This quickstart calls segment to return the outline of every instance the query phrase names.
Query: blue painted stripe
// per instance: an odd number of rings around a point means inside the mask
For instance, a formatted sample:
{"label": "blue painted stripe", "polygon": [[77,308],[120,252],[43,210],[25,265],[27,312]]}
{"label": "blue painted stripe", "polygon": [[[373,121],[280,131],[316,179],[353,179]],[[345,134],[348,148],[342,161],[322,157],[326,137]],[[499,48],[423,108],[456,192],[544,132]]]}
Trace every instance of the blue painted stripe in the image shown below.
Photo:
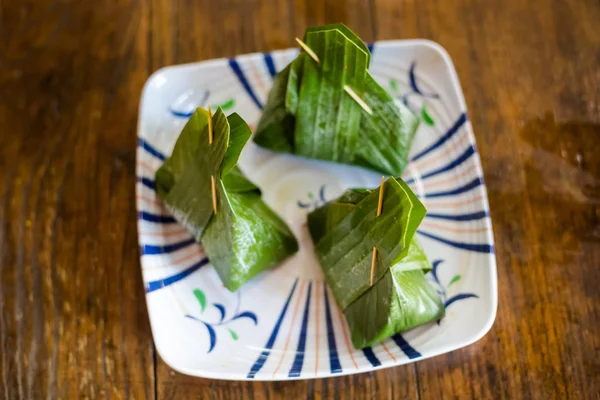
{"label": "blue painted stripe", "polygon": [[151,190],[155,190],[155,181],[149,178],[145,177],[138,177],[137,180],[137,182],[139,182],[143,184],[145,186],[151,189]]}
{"label": "blue painted stripe", "polygon": [[304,355],[306,344],[306,340],[308,324],[310,309],[311,291],[312,287],[312,282],[310,282],[308,288],[307,296],[303,318],[301,330],[298,343],[296,355],[291,368],[288,375],[290,377],[299,377],[301,374],[304,359]]}
{"label": "blue painted stripe", "polygon": [[404,339],[402,335],[398,334],[395,335],[391,337],[398,346],[409,358],[409,359],[413,359],[421,357],[423,355],[416,350]]}
{"label": "blue painted stripe", "polygon": [[413,61],[410,67],[409,72],[409,82],[411,87],[414,92],[418,94],[422,94],[421,90],[417,87],[415,75],[416,62]]}
{"label": "blue painted stripe", "polygon": [[479,298],[479,296],[475,294],[471,293],[463,293],[456,295],[448,299],[444,302],[444,307],[447,308],[452,304],[457,301],[466,299],[471,298]]}
{"label": "blue painted stripe", "polygon": [[189,239],[180,242],[168,245],[161,246],[151,245],[143,245],[141,249],[142,255],[151,255],[171,253],[194,244],[197,242],[193,239]]}
{"label": "blue painted stripe", "polygon": [[456,159],[445,166],[438,169],[425,174],[420,179],[425,179],[442,173],[451,170],[455,168],[471,157],[475,152],[474,147],[470,145],[465,152]]}
{"label": "blue painted stripe", "polygon": [[465,185],[458,188],[446,191],[440,192],[430,193],[426,193],[425,196],[427,198],[431,198],[448,196],[457,195],[468,191],[482,184],[483,184],[483,180],[479,176],[472,181]]}
{"label": "blue painted stripe", "polygon": [[409,82],[412,89],[415,93],[425,97],[437,99],[440,97],[437,93],[426,93],[421,90],[418,86],[416,82],[416,76],[415,72],[416,66],[416,62],[413,62],[409,70]]}
{"label": "blue painted stripe", "polygon": [[340,363],[337,349],[335,336],[329,302],[328,296],[327,285],[323,285],[325,305],[327,330],[328,344],[329,351],[330,369],[332,374],[336,373],[340,373],[343,371]]}
{"label": "blue painted stripe", "polygon": [[443,238],[437,236],[423,231],[419,230],[417,232],[424,236],[448,245],[457,248],[465,250],[483,253],[494,253],[494,246],[487,244],[477,244],[458,242],[453,241]]}
{"label": "blue painted stripe", "polygon": [[[423,180],[440,174],[451,170],[457,167],[464,162],[470,158],[475,152],[474,146],[470,145],[464,153],[459,156],[459,157],[448,164],[440,168],[424,174],[419,178]],[[414,182],[414,179],[411,179],[404,181],[408,184]]]}
{"label": "blue painted stripe", "polygon": [[263,107],[253,90],[240,66],[235,58],[229,58],[229,64],[231,68],[246,91],[258,108],[262,110]]}
{"label": "blue painted stripe", "polygon": [[183,118],[189,118],[193,115],[194,111],[188,112],[184,112],[178,111],[171,109],[169,109],[170,112],[173,116]]}
{"label": "blue painted stripe", "polygon": [[371,54],[373,54],[374,48],[374,43],[366,43],[368,49]]}
{"label": "blue painted stripe", "polygon": [[440,219],[456,221],[468,221],[477,220],[485,218],[489,215],[487,211],[480,211],[474,213],[455,215],[443,214],[427,213],[425,217],[428,218]]}
{"label": "blue painted stripe", "polygon": [[210,344],[207,353],[210,353],[214,348],[216,344],[216,333],[211,325],[205,322],[200,319],[186,313],[185,317],[196,321],[201,323],[206,327],[209,334]]}
{"label": "blue painted stripe", "polygon": [[[169,110],[173,116],[181,118],[190,118],[198,107],[205,107],[207,101],[210,96],[210,91],[207,90],[203,92],[203,96],[201,100],[197,103],[193,110],[187,112],[183,111],[178,111],[171,108],[169,108]],[[216,109],[218,107],[214,106],[212,106]]]}
{"label": "blue painted stripe", "polygon": [[143,149],[152,155],[164,161],[166,158],[166,156],[151,145],[145,140],[139,137],[138,138],[138,146],[142,147]]}
{"label": "blue painted stripe", "polygon": [[209,263],[208,258],[204,258],[197,263],[186,269],[176,274],[163,279],[147,282],[145,286],[146,293],[148,293],[161,289],[179,281],[185,278],[191,274],[198,270],[205,265]]}
{"label": "blue painted stripe", "polygon": [[467,120],[466,114],[462,113],[454,124],[446,133],[430,146],[423,150],[412,158],[412,161],[416,161],[429,153],[439,147],[446,142],[464,125]]}
{"label": "blue painted stripe", "polygon": [[247,376],[248,379],[253,379],[263,366],[267,360],[267,359],[274,344],[279,331],[283,320],[288,309],[291,299],[294,293],[298,282],[298,278],[294,283],[282,310],[270,336],[266,344],[264,349],[256,361],[252,366]]}
{"label": "blue painted stripe", "polygon": [[363,352],[368,361],[370,362],[372,366],[376,367],[381,365],[381,363],[376,356],[373,351],[371,347],[367,347],[362,349]]}
{"label": "blue painted stripe", "polygon": [[267,67],[267,69],[272,78],[274,79],[277,74],[276,65],[275,67],[274,61],[271,54],[269,53],[264,53],[264,60]]}
{"label": "blue painted stripe", "polygon": [[150,222],[159,223],[169,224],[170,223],[176,223],[177,221],[173,218],[171,216],[165,215],[158,215],[150,213],[145,211],[140,211],[142,212],[138,212],[138,219],[139,219]]}

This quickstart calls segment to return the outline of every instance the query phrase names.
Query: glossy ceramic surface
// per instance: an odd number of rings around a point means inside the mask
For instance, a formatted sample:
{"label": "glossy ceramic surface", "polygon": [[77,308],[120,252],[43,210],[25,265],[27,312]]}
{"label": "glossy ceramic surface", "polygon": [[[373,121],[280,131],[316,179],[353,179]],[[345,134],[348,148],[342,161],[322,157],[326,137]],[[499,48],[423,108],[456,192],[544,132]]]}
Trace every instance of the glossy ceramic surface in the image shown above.
{"label": "glossy ceramic surface", "polygon": [[478,154],[462,94],[451,59],[438,44],[422,40],[376,42],[372,48],[371,74],[398,100],[408,105],[422,120],[411,151],[411,161],[403,177],[429,210],[417,234],[435,268],[428,276],[445,303],[447,315],[439,324],[432,323],[397,335],[373,347],[361,350],[352,349],[346,323],[322,277],[305,224],[306,213],[323,203],[336,197],[349,187],[377,187],[381,176],[363,169],[269,152],[249,143],[241,154],[240,167],[263,190],[263,198],[290,225],[300,243],[300,251],[274,270],[263,273],[234,294],[225,289],[197,243],[167,214],[154,190],[153,174],[170,152],[183,125],[197,106],[221,106],[226,113],[237,112],[253,127],[259,118],[274,76],[298,54],[297,49],[250,55],[165,68],[152,75],[144,88],[140,107],[137,161],[137,205],[141,264],[152,331],[159,354],[171,367],[183,373],[210,378],[272,380],[303,379],[361,372],[407,363],[457,349],[480,339],[493,324],[497,305],[497,278],[489,208]]}

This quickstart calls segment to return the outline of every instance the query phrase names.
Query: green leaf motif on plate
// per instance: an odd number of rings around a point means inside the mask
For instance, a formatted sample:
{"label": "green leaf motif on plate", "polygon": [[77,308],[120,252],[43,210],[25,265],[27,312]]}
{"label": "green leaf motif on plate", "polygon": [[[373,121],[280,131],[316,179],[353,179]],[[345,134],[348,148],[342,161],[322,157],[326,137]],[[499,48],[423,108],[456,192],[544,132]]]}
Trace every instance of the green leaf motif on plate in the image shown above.
{"label": "green leaf motif on plate", "polygon": [[201,310],[203,313],[206,307],[206,297],[203,291],[199,289],[194,289],[193,294],[194,292],[194,295],[198,301],[201,307]]}
{"label": "green leaf motif on plate", "polygon": [[423,120],[427,125],[431,126],[435,126],[435,122],[428,112],[426,106],[426,104],[424,103],[421,109],[421,116]]}
{"label": "green leaf motif on plate", "polygon": [[231,329],[228,329],[229,332],[232,338],[237,341],[238,340],[238,336],[236,332]]}
{"label": "green leaf motif on plate", "polygon": [[235,105],[235,99],[232,98],[221,104],[219,107],[225,111],[230,109],[234,107]]}
{"label": "green leaf motif on plate", "polygon": [[457,282],[461,279],[461,275],[459,274],[455,275],[454,276],[451,280],[448,285],[448,287]]}

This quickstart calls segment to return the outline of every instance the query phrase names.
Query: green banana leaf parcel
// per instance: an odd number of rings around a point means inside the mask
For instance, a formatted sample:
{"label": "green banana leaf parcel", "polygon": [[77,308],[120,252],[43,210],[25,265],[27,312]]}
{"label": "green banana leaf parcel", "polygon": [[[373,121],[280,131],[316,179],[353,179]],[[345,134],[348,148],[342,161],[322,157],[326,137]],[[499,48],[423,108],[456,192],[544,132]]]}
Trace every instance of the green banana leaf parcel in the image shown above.
{"label": "green banana leaf parcel", "polygon": [[[337,199],[311,212],[308,217],[308,226],[325,278],[346,318],[350,328],[353,345],[357,348],[368,347],[396,333],[444,317],[444,307],[441,299],[424,276],[432,268],[423,250],[413,236],[426,211],[424,207],[408,186],[401,179],[391,177],[384,183],[383,212],[377,217],[379,190],[350,189]],[[370,287],[372,248],[377,247],[377,257],[374,282]]]}
{"label": "green banana leaf parcel", "polygon": [[[388,175],[399,176],[408,163],[408,153],[420,120],[406,107],[397,101],[373,79],[367,70],[370,62],[370,54],[368,48],[352,31],[342,24],[324,26],[309,28],[305,33],[304,42],[319,58],[318,62],[305,53],[301,53],[296,59],[276,76],[265,108],[256,130],[254,140],[258,145],[275,151],[293,153],[306,157],[362,166]],[[369,106],[372,112],[368,112],[344,90],[345,86],[349,88]]]}
{"label": "green banana leaf parcel", "polygon": [[[272,267],[299,249],[296,239],[283,221],[262,201],[260,190],[246,178],[236,164],[244,146],[251,136],[250,128],[237,113],[226,116],[219,107],[212,117],[214,141],[209,145],[208,130],[208,111],[198,108],[186,124],[176,143],[172,154],[158,170],[155,177],[157,192],[170,212],[197,240],[201,241],[210,260],[228,290],[234,291],[260,272]],[[211,184],[211,175],[216,179],[217,213],[213,211]]]}

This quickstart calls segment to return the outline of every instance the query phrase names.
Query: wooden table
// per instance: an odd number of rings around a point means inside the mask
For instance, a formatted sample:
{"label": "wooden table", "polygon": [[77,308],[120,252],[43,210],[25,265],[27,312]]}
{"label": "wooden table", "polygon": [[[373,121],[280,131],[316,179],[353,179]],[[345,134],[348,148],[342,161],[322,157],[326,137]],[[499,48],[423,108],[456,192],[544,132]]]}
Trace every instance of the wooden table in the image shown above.
{"label": "wooden table", "polygon": [[[293,0],[118,0],[1,0],[0,15],[0,398],[290,398],[495,398],[599,398],[600,385],[600,3],[596,0],[468,0],[438,1],[396,0],[347,1]],[[162,66],[292,46],[307,26],[339,21],[347,24],[366,40],[424,37],[440,42],[452,56],[463,87],[483,163],[496,241],[499,282],[499,311],[494,327],[482,340],[462,350],[409,365],[359,375],[321,380],[273,383],[216,381],[187,377],[172,371],[158,356],[152,344],[139,265],[134,198],[136,132],[139,93],[149,74]]]}

